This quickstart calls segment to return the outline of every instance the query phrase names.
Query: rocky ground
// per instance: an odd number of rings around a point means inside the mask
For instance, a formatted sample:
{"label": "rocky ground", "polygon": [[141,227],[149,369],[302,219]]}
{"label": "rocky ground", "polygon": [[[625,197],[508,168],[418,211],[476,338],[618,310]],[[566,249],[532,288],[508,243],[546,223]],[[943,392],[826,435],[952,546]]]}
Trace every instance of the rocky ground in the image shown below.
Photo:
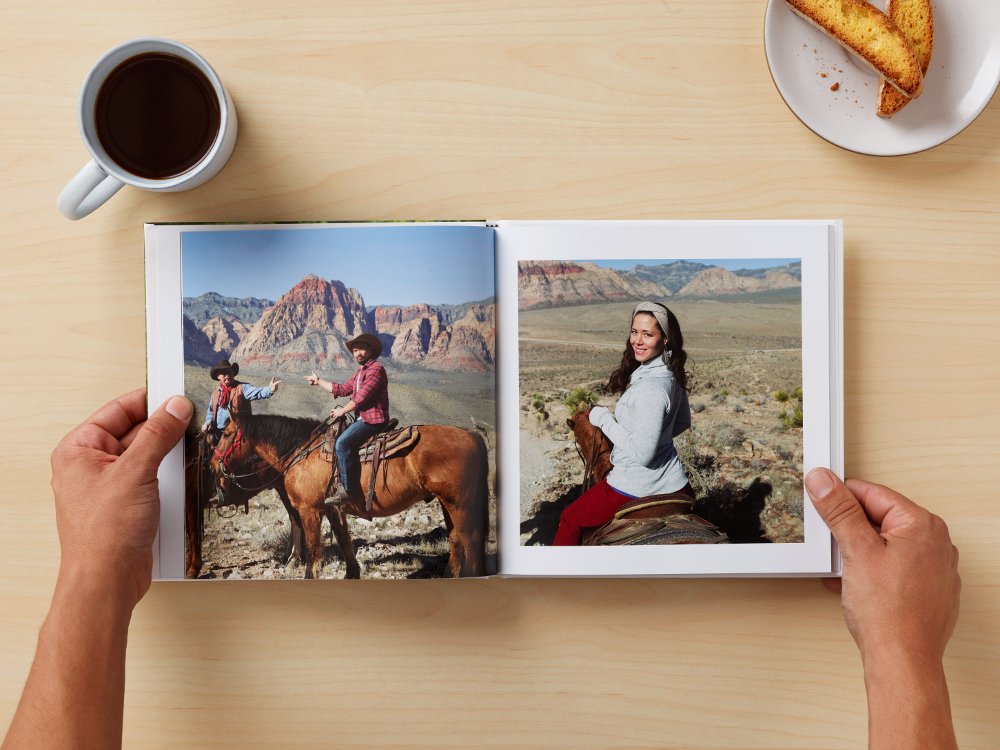
{"label": "rocky ground", "polygon": [[[203,548],[202,578],[253,579],[303,578],[305,569],[300,565],[286,565],[290,532],[289,519],[276,493],[269,489],[251,500],[248,513],[232,508],[208,511]],[[349,524],[363,578],[423,578],[444,576],[448,558],[447,536],[440,504],[435,501],[411,507],[405,513],[389,518],[378,518],[370,521],[350,517]],[[324,560],[320,578],[345,578],[346,569],[343,556],[324,521]]]}
{"label": "rocky ground", "polygon": [[[290,528],[289,519],[275,491],[265,490],[249,501],[248,513],[230,508],[206,511],[202,577],[260,579],[302,578],[305,570],[300,566],[286,566]],[[449,551],[443,514],[438,501],[421,503],[396,516],[367,520],[350,517],[349,524],[363,578],[412,578],[439,577],[445,574]],[[391,373],[391,412],[404,424],[451,424],[471,430],[474,422],[487,426],[491,480],[495,463],[495,437],[491,426],[496,424],[491,375],[416,372],[398,370]],[[255,413],[322,418],[337,401],[319,389],[307,387],[300,375],[277,373],[283,382],[274,398],[253,403]],[[346,569],[343,557],[324,520],[325,554],[321,578],[344,578]],[[186,390],[197,405],[207,403],[213,386],[205,368],[185,367]],[[491,532],[487,544],[487,563],[496,567],[496,502],[491,483],[490,502]],[[240,379],[259,385],[266,384],[272,373],[240,372]],[[200,425],[205,413],[197,408],[194,421]]]}
{"label": "rocky ground", "polygon": [[[684,326],[691,389],[692,429],[677,439],[677,448],[698,498],[696,512],[720,526],[735,543],[793,543],[803,541],[801,357],[799,349],[797,306],[714,303],[675,304]],[[630,312],[616,304],[522,313],[520,354],[521,374],[521,461],[522,545],[550,544],[562,509],[579,495],[583,465],[565,421],[570,414],[565,402],[575,388],[590,392],[597,403],[613,408],[616,398],[601,391],[601,384],[620,357],[623,344],[612,321]]]}

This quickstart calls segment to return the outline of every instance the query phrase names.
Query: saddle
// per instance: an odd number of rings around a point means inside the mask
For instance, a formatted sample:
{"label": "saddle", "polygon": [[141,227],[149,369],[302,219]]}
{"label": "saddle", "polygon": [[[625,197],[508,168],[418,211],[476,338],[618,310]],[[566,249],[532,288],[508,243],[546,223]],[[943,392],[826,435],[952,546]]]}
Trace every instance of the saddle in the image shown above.
{"label": "saddle", "polygon": [[[365,512],[370,513],[375,496],[376,481],[379,468],[383,470],[383,485],[385,485],[388,467],[382,463],[388,459],[402,455],[410,449],[418,442],[420,434],[416,426],[412,425],[398,429],[398,419],[394,418],[389,420],[383,428],[367,440],[358,450],[359,461],[363,464],[368,463],[372,464],[369,483],[365,498]],[[339,423],[335,423],[327,431],[321,451],[322,457],[332,465],[328,493],[339,483],[339,469],[334,450],[336,440],[342,430]]]}
{"label": "saddle", "polygon": [[665,494],[632,499],[622,506],[611,521],[584,534],[580,543],[585,546],[606,546],[664,544],[708,544],[729,543],[728,536],[708,521],[690,512],[695,503],[688,494],[681,493]]}

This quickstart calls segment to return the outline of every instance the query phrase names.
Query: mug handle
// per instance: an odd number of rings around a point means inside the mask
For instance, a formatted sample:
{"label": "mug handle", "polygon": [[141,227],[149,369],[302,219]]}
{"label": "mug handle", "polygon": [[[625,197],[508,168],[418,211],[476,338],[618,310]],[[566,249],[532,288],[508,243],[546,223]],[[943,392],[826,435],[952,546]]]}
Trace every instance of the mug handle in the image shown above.
{"label": "mug handle", "polygon": [[109,199],[124,186],[123,182],[105,172],[95,161],[91,160],[85,165],[63,190],[57,201],[57,206],[63,215],[72,220],[78,220],[90,214]]}

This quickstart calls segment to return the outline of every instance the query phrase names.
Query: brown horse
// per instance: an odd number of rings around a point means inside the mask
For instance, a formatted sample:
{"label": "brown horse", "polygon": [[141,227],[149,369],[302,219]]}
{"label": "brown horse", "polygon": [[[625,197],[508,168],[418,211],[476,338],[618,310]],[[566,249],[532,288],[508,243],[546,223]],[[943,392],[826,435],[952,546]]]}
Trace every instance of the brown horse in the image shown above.
{"label": "brown horse", "polygon": [[[363,505],[347,504],[333,514],[331,526],[347,563],[347,578],[361,577],[343,512],[365,517],[386,517],[400,513],[418,502],[437,498],[443,510],[448,536],[450,552],[447,570],[450,576],[479,576],[485,572],[485,545],[488,521],[487,471],[488,465],[486,446],[479,435],[457,427],[442,425],[422,425],[418,442],[404,454],[384,460],[376,480],[376,495],[369,513]],[[304,539],[305,578],[317,578],[322,564],[321,526],[332,465],[320,455],[324,434],[315,420],[269,415],[259,415],[235,420],[228,425],[218,445],[218,452],[242,455],[253,451],[270,466],[283,474],[283,483],[290,503],[301,521]],[[369,487],[371,464],[362,465],[360,487]]]}
{"label": "brown horse", "polygon": [[[687,494],[674,493],[635,499],[624,504],[610,522],[585,534],[581,542],[585,545],[652,544],[707,544],[728,543],[728,537],[714,524],[689,512],[694,503]],[[567,424],[574,433],[577,450],[585,465],[581,494],[605,478],[612,470],[611,455],[613,445],[603,432],[589,422],[589,408],[584,408],[567,420]]]}
{"label": "brown horse", "polygon": [[568,419],[567,424],[575,434],[577,451],[584,463],[584,473],[581,493],[603,480],[612,469],[611,456],[613,445],[601,430],[591,424],[589,420],[590,409],[585,407]]}
{"label": "brown horse", "polygon": [[[185,470],[186,485],[185,498],[185,524],[186,536],[185,559],[185,574],[187,578],[196,578],[200,574],[203,563],[202,550],[205,511],[211,507],[211,501],[222,483],[227,506],[245,504],[265,489],[275,489],[289,515],[291,530],[286,558],[288,564],[303,559],[301,522],[285,491],[282,476],[269,465],[249,459],[257,457],[248,453],[218,461],[214,469],[211,464],[213,457],[219,459],[214,448],[203,433],[186,435]],[[220,477],[219,473],[223,468],[225,477]]]}

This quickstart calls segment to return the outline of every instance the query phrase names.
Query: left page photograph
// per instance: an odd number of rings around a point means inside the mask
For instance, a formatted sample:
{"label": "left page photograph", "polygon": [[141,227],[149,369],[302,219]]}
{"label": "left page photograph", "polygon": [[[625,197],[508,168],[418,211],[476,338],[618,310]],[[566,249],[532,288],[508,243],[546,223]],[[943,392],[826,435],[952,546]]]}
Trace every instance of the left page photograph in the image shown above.
{"label": "left page photograph", "polygon": [[495,480],[496,412],[494,230],[483,223],[145,225],[149,403],[156,404],[174,393],[186,393],[196,407],[185,441],[171,453],[160,469],[161,526],[154,552],[154,576],[159,579],[421,578],[482,576],[496,573],[497,550]]}

